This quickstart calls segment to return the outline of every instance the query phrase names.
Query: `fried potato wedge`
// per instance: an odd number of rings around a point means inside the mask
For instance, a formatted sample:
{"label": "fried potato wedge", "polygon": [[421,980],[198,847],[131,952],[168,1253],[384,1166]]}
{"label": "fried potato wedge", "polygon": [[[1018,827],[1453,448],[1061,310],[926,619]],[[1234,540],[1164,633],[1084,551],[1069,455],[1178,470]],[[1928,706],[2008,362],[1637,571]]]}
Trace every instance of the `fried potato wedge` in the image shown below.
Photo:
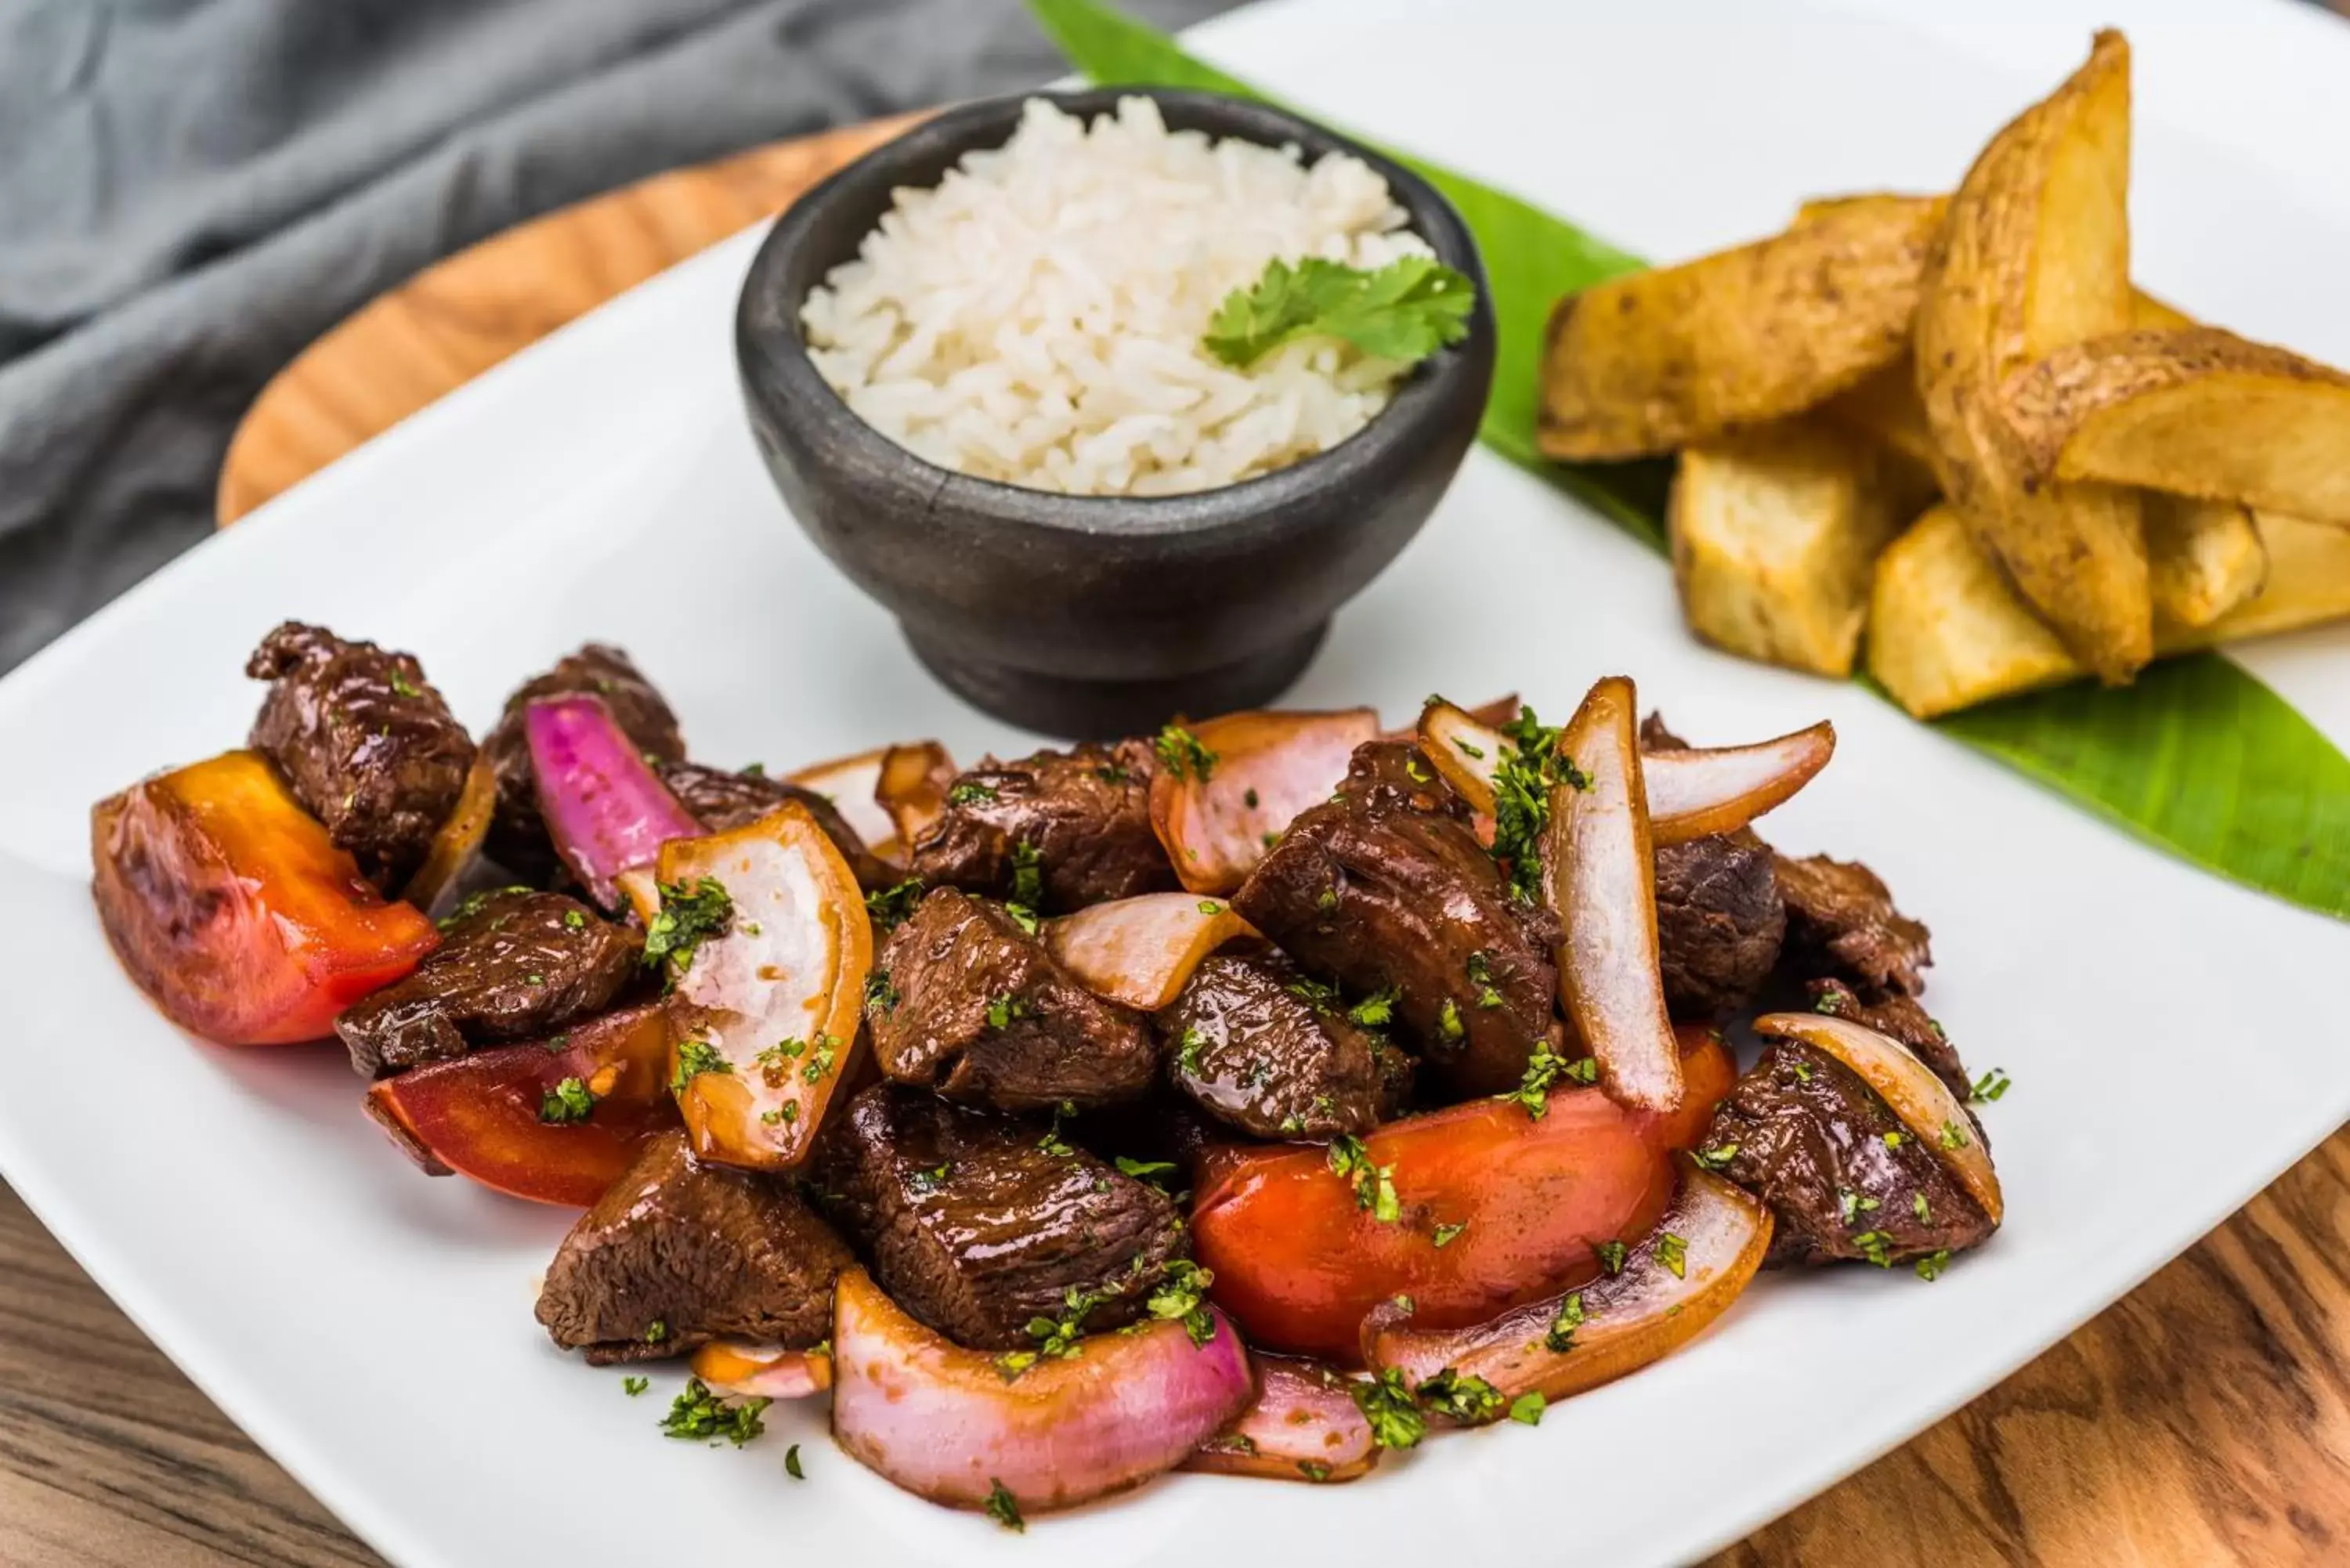
{"label": "fried potato wedge", "polygon": [[1876,555],[1923,506],[1928,491],[1918,469],[1828,421],[1815,417],[1762,426],[1689,447],[1681,453],[1668,509],[1668,527],[1676,576],[1688,625],[1703,640],[1745,657],[1832,676],[1849,676],[1855,663]]}
{"label": "fried potato wedge", "polygon": [[[1974,545],[1969,529],[1950,507],[1937,505],[1879,555],[1870,595],[1866,661],[1869,673],[1914,716],[1927,719],[1990,700],[2081,678],[2087,673]],[[2205,627],[2162,623],[2157,639],[2165,655],[2350,617],[2350,532],[2293,517],[2266,519],[2271,573],[2263,591]]]}
{"label": "fried potato wedge", "polygon": [[1976,538],[2074,654],[2106,680],[2124,680],[2153,655],[2153,613],[2141,511],[2136,491],[2105,484],[2048,484],[2032,476],[1999,392],[2011,373],[2058,348],[2127,328],[2132,310],[2126,207],[2130,132],[2128,46],[2117,32],[2099,33],[2088,61],[2052,95],[2010,123],[1989,143],[1954,194],[1922,288],[1915,336],[1920,394],[1935,440],[1942,490]]}
{"label": "fried potato wedge", "polygon": [[1665,452],[1737,427],[1802,412],[1892,361],[1906,348],[1926,256],[1939,220],[1939,198],[1857,197],[1775,236],[1685,263],[1611,281],[1562,299],[1550,317],[1537,442],[1546,456],[1569,460],[1613,460]]}
{"label": "fried potato wedge", "polygon": [[2141,497],[2158,636],[2165,624],[2192,629],[2210,626],[2261,592],[2270,574],[2269,554],[2253,512],[2240,505],[2148,492]]}
{"label": "fried potato wedge", "polygon": [[2129,483],[2210,500],[2234,502],[2350,527],[2350,376],[2285,350],[2208,327],[2168,330],[2133,330],[2065,347],[2010,376],[2002,390],[2010,421],[2022,440],[2032,478]]}

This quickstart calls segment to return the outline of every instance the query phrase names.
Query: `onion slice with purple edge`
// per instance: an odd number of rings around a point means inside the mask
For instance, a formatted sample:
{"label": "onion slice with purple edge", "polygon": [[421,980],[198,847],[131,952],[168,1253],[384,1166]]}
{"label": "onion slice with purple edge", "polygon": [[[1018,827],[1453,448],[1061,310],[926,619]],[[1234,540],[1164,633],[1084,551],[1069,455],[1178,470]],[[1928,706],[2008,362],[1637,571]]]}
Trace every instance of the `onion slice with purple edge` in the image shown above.
{"label": "onion slice with purple edge", "polygon": [[1826,1053],[1853,1071],[1945,1165],[1957,1181],[1978,1203],[1995,1226],[2003,1219],[2003,1199],[1999,1179],[1971,1118],[1945,1085],[1908,1049],[1883,1033],[1851,1021],[1823,1014],[1782,1012],[1759,1017],[1752,1026],[1758,1035],[1795,1040]]}
{"label": "onion slice with purple edge", "polygon": [[[1669,749],[1642,753],[1652,843],[1665,845],[1733,831],[1782,805],[1826,766],[1836,740],[1832,724],[1825,722],[1774,739],[1739,747]],[[1500,731],[1440,698],[1424,709],[1416,738],[1433,766],[1481,816],[1490,816],[1494,807],[1494,772],[1515,745]]]}
{"label": "onion slice with purple edge", "polygon": [[783,782],[820,794],[827,798],[863,843],[876,848],[897,836],[897,822],[879,800],[878,788],[890,747],[886,746],[806,766],[784,776]]}
{"label": "onion slice with purple edge", "polygon": [[1196,893],[1228,894],[1237,889],[1281,833],[1305,810],[1327,799],[1345,778],[1355,748],[1379,736],[1378,714],[1368,708],[1332,711],[1246,711],[1222,716],[1190,727],[1191,734],[1215,759],[1203,778],[1189,768],[1179,774],[1162,767],[1152,781],[1149,805],[1152,824],[1185,888]]}
{"label": "onion slice with purple edge", "polygon": [[616,909],[622,898],[621,875],[651,865],[666,840],[700,836],[704,829],[661,782],[599,698],[580,693],[532,701],[524,719],[540,809],[557,853],[572,874],[602,909]]}
{"label": "onion slice with purple edge", "polygon": [[1045,925],[1047,948],[1087,988],[1112,1001],[1147,1012],[1170,1004],[1203,959],[1230,940],[1259,934],[1223,900],[1191,893],[1149,894],[1094,905]]}
{"label": "onion slice with purple edge", "polygon": [[1322,1364],[1305,1359],[1254,1354],[1252,1357],[1257,1376],[1257,1397],[1232,1425],[1207,1441],[1181,1465],[1183,1469],[1294,1480],[1344,1482],[1368,1473],[1380,1457],[1368,1423],[1351,1395],[1352,1381]]}
{"label": "onion slice with purple edge", "polygon": [[871,925],[860,888],[845,859],[805,805],[787,801],[765,816],[725,833],[670,841],[660,852],[660,880],[673,887],[695,887],[707,877],[724,888],[731,914],[723,931],[701,938],[667,1002],[671,1022],[670,1075],[694,1156],[701,1160],[760,1169],[788,1169],[806,1160],[832,1097],[860,1048],[862,996],[874,955]]}
{"label": "onion slice with purple edge", "polygon": [[776,1344],[721,1338],[696,1349],[690,1361],[690,1372],[716,1392],[733,1397],[787,1400],[809,1397],[831,1388],[833,1378],[831,1356],[824,1349],[792,1350]]}
{"label": "onion slice with purple edge", "polygon": [[1582,774],[1584,784],[1554,785],[1542,846],[1544,890],[1565,933],[1557,951],[1559,998],[1586,1050],[1596,1059],[1603,1089],[1621,1105],[1657,1113],[1676,1109],[1684,1093],[1677,1040],[1663,997],[1654,886],[1654,856],[1635,726],[1636,692],[1628,678],[1609,676],[1596,683],[1558,737],[1558,750]]}
{"label": "onion slice with purple edge", "polygon": [[1232,1325],[1211,1308],[1212,1334],[1205,1345],[1194,1345],[1183,1322],[1169,1319],[1081,1339],[1068,1357],[1045,1357],[1008,1380],[993,1355],[954,1345],[906,1315],[858,1268],[841,1274],[835,1291],[833,1433],[848,1454],[899,1487],[936,1502],[978,1510],[999,1487],[1026,1513],[1066,1508],[1128,1488],[1175,1468],[1248,1407],[1253,1388],[1249,1360]]}
{"label": "onion slice with purple edge", "polygon": [[1752,1280],[1768,1249],[1773,1223],[1767,1209],[1742,1189],[1698,1168],[1683,1169],[1680,1187],[1649,1240],[1628,1251],[1622,1271],[1465,1329],[1414,1329],[1401,1314],[1379,1314],[1365,1326],[1365,1356],[1374,1368],[1398,1368],[1414,1387],[1446,1371],[1483,1378],[1507,1401],[1535,1392],[1554,1402],[1608,1382],[1654,1363],[1692,1339],[1723,1314]]}

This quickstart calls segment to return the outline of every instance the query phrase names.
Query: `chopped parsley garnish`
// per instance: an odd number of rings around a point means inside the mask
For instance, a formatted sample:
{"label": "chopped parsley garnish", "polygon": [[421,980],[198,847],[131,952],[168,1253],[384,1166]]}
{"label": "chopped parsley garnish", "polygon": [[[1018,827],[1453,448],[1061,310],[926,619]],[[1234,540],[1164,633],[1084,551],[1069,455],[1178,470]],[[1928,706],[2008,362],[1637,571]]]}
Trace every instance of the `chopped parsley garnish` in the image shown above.
{"label": "chopped parsley garnish", "polygon": [[1545,1044],[1537,1046],[1528,1061],[1521,1085],[1516,1092],[1497,1097],[1520,1103],[1532,1118],[1539,1119],[1546,1112],[1548,1093],[1561,1078],[1587,1085],[1596,1080],[1596,1058],[1586,1056],[1570,1060],[1556,1054]]}
{"label": "chopped parsley garnish", "polygon": [[1620,1241],[1609,1241],[1596,1244],[1595,1252],[1605,1272],[1611,1276],[1620,1274],[1625,1267],[1627,1252],[1627,1245]]}
{"label": "chopped parsley garnish", "polygon": [[805,1474],[800,1459],[800,1446],[795,1443],[787,1448],[784,1462],[785,1471],[793,1480],[806,1480]]}
{"label": "chopped parsley garnish", "polygon": [[1504,1005],[1504,1000],[1492,983],[1492,957],[1485,950],[1477,950],[1470,954],[1465,966],[1467,976],[1471,982],[1479,988],[1478,1008],[1482,1010],[1496,1009]]}
{"label": "chopped parsley garnish", "polygon": [[1347,1135],[1336,1137],[1329,1146],[1327,1162],[1331,1171],[1352,1183],[1359,1210],[1369,1211],[1378,1222],[1395,1222],[1400,1216],[1400,1206],[1391,1179],[1392,1166],[1375,1166],[1361,1138]]}
{"label": "chopped parsley garnish", "polygon": [[1031,909],[1041,907],[1043,900],[1043,864],[1041,851],[1035,846],[1022,839],[1012,846],[1011,856],[1014,871],[1013,887],[1009,902]]}
{"label": "chopped parsley garnish", "polygon": [[1881,1268],[1889,1268],[1891,1264],[1892,1238],[1886,1232],[1875,1229],[1852,1236],[1851,1242],[1868,1262]]}
{"label": "chopped parsley garnish", "polygon": [[825,1034],[818,1037],[801,1073],[803,1082],[812,1085],[821,1082],[835,1068],[840,1041],[835,1036]]}
{"label": "chopped parsley garnish", "polygon": [[1734,1142],[1721,1145],[1705,1147],[1691,1151],[1691,1158],[1700,1168],[1711,1171],[1721,1171],[1733,1160],[1739,1152],[1741,1146]]}
{"label": "chopped parsley garnish", "polygon": [[868,972],[864,988],[864,1005],[868,1010],[886,1012],[893,1011],[900,1000],[900,994],[892,982],[889,970],[876,967]]}
{"label": "chopped parsley garnish", "polygon": [[1652,1251],[1659,1263],[1677,1278],[1685,1278],[1686,1240],[1672,1232],[1659,1232]]}
{"label": "chopped parsley garnish", "polygon": [[1180,1037],[1177,1055],[1177,1065],[1180,1072],[1188,1076],[1198,1077],[1203,1071],[1201,1054],[1208,1043],[1205,1036],[1194,1026],[1186,1026]]}
{"label": "chopped parsley garnish", "polygon": [[1416,1396],[1426,1407],[1463,1424],[1481,1424],[1495,1418],[1504,1407],[1504,1397],[1490,1382],[1473,1374],[1458,1374],[1453,1368],[1446,1367],[1419,1386]]}
{"label": "chopped parsley garnish", "polygon": [[1465,1036],[1465,1029],[1457,1002],[1449,996],[1443,999],[1440,1011],[1438,1023],[1440,1039],[1448,1043],[1456,1043]]}
{"label": "chopped parsley garnish", "polygon": [[598,1099],[581,1077],[567,1076],[543,1094],[539,1115],[540,1122],[549,1125],[566,1125],[580,1123],[589,1119]]}
{"label": "chopped parsley garnish", "polygon": [[623,1376],[622,1386],[625,1394],[631,1397],[641,1395],[650,1388],[650,1379],[640,1376]]}
{"label": "chopped parsley garnish", "polygon": [[1035,1317],[1026,1324],[1026,1332],[1038,1342],[1037,1355],[1054,1358],[1071,1358],[1080,1354],[1083,1323],[1091,1311],[1101,1303],[1101,1296],[1072,1285],[1065,1289],[1063,1314],[1057,1318]]}
{"label": "chopped parsley garnish", "polygon": [[699,1377],[690,1377],[685,1390],[676,1397],[660,1428],[671,1438],[691,1439],[723,1438],[739,1447],[764,1433],[763,1411],[772,1401],[764,1397],[733,1400],[713,1393]]}
{"label": "chopped parsley garnish", "polygon": [[1215,1334],[1215,1324],[1204,1303],[1205,1293],[1215,1279],[1213,1272],[1184,1258],[1169,1262],[1162,1282],[1148,1299],[1147,1305],[1154,1318],[1180,1321],[1194,1345],[1205,1346]]}
{"label": "chopped parsley garnish", "polygon": [[691,1080],[704,1074],[731,1074],[734,1070],[733,1064],[705,1040],[686,1040],[677,1046],[677,1058],[670,1087],[672,1093],[681,1095]]}
{"label": "chopped parsley garnish", "polygon": [[1493,781],[1495,795],[1495,831],[1491,853],[1507,866],[1513,896],[1531,905],[1540,899],[1540,839],[1550,815],[1550,790],[1562,783],[1578,789],[1588,788],[1588,778],[1557,750],[1558,727],[1542,725],[1532,707],[1522,707],[1520,716],[1499,728],[1514,744],[1497,762]]}
{"label": "chopped parsley garnish", "polygon": [[1360,1027],[1370,1029],[1384,1028],[1393,1022],[1395,1003],[1399,994],[1398,988],[1390,987],[1378,992],[1357,1002],[1347,1011],[1347,1020]]}
{"label": "chopped parsley garnish", "polygon": [[991,1477],[991,1489],[983,1503],[983,1511],[1003,1528],[1016,1532],[1024,1532],[1024,1521],[1016,1500],[999,1480]]}
{"label": "chopped parsley garnish", "polygon": [[1544,1345],[1554,1353],[1564,1354],[1572,1348],[1574,1333],[1586,1322],[1582,1293],[1576,1292],[1565,1296],[1550,1326],[1545,1333]]}
{"label": "chopped parsley garnish", "polygon": [[926,1194],[944,1187],[951,1176],[952,1163],[950,1159],[935,1167],[918,1170],[908,1180],[908,1188],[917,1195]]}
{"label": "chopped parsley garnish", "polygon": [[422,691],[411,681],[396,669],[391,674],[390,685],[396,695],[407,699],[414,699],[423,696]]}
{"label": "chopped parsley garnish", "polygon": [[1038,918],[1035,911],[1027,906],[1017,902],[1006,902],[1003,907],[1004,913],[1025,934],[1033,936],[1036,934],[1039,923]]}
{"label": "chopped parsley garnish", "polygon": [[1995,1068],[1985,1074],[1973,1085],[1969,1098],[1975,1103],[1995,1102],[2006,1093],[2012,1083],[2011,1078],[2002,1070]]}
{"label": "chopped parsley garnish", "polygon": [[1929,1199],[1922,1189],[1913,1195],[1913,1212],[1920,1223],[1931,1223],[1931,1215]]}
{"label": "chopped parsley garnish", "polygon": [[1513,1421],[1530,1426],[1539,1426],[1546,1407],[1546,1398],[1538,1389],[1521,1395],[1509,1405],[1508,1417]]}
{"label": "chopped parsley garnish", "polygon": [[1898,1149],[1905,1140],[1905,1134],[1898,1129],[1882,1133],[1882,1141],[1887,1149]]}
{"label": "chopped parsley garnish", "polygon": [[1938,1279],[1950,1264],[1951,1255],[1948,1249],[1942,1249],[1917,1260],[1914,1266],[1915,1272],[1921,1280],[1930,1282]]}
{"label": "chopped parsley garnish", "polygon": [[1944,1121],[1939,1135],[1939,1142],[1943,1148],[1955,1150],[1968,1146],[1970,1139],[1965,1130],[1957,1122]]}
{"label": "chopped parsley garnish", "polygon": [[963,780],[954,784],[947,793],[946,801],[949,806],[959,806],[997,801],[999,793],[994,786],[970,780]]}
{"label": "chopped parsley garnish", "polygon": [[723,934],[732,923],[733,907],[725,888],[713,877],[703,877],[690,884],[660,884],[660,906],[647,931],[642,957],[648,965],[667,964],[671,978],[689,968],[694,951],[704,939]]}
{"label": "chopped parsley garnish", "polygon": [[1858,1214],[1877,1210],[1881,1201],[1872,1197],[1866,1197],[1850,1189],[1838,1189],[1838,1197],[1841,1218],[1847,1226],[1856,1223]]}
{"label": "chopped parsley garnish", "polygon": [[1261,804],[1258,791],[1253,787],[1244,790],[1243,802],[1245,807],[1252,810],[1257,809]]}
{"label": "chopped parsley garnish", "polygon": [[1188,774],[1202,785],[1208,782],[1219,759],[1218,754],[1201,742],[1191,732],[1181,726],[1170,723],[1163,727],[1154,742],[1154,749],[1170,775],[1180,782]]}
{"label": "chopped parsley garnish", "polygon": [[1027,1016],[1026,1002],[1007,993],[1000,993],[990,998],[984,1014],[986,1025],[991,1029],[1000,1031],[1007,1029],[1014,1020]]}
{"label": "chopped parsley garnish", "polygon": [[1115,1157],[1114,1163],[1117,1169],[1130,1178],[1162,1186],[1179,1171],[1178,1166],[1172,1161],[1142,1161],[1123,1155]]}
{"label": "chopped parsley garnish", "polygon": [[1213,899],[1202,899],[1197,906],[1199,913],[1211,917],[1221,915],[1224,910],[1224,906]]}
{"label": "chopped parsley garnish", "polygon": [[1122,785],[1128,783],[1130,777],[1129,771],[1121,764],[1110,763],[1095,767],[1094,774],[1100,781],[1114,785]]}
{"label": "chopped parsley garnish", "polygon": [[650,1323],[643,1334],[644,1343],[650,1345],[657,1345],[667,1341],[669,1331],[665,1319],[656,1318]]}
{"label": "chopped parsley garnish", "polygon": [[894,929],[911,914],[926,890],[924,882],[919,877],[908,877],[888,888],[868,893],[864,898],[869,920],[877,931],[887,931]]}
{"label": "chopped parsley garnish", "polygon": [[1056,1158],[1073,1158],[1076,1151],[1061,1135],[1061,1120],[1066,1109],[1066,1104],[1063,1108],[1056,1108],[1051,1124],[1044,1137],[1039,1141],[1037,1147],[1041,1151]]}
{"label": "chopped parsley garnish", "polygon": [[576,908],[566,911],[562,919],[567,929],[577,930],[585,929],[588,919],[583,912]]}
{"label": "chopped parsley garnish", "polygon": [[1432,1236],[1433,1245],[1439,1249],[1446,1248],[1467,1229],[1466,1222],[1436,1225]]}
{"label": "chopped parsley garnish", "polygon": [[1318,1482],[1326,1481],[1331,1472],[1331,1467],[1325,1462],[1309,1459],[1297,1460],[1295,1468],[1310,1481]]}
{"label": "chopped parsley garnish", "polygon": [[1305,257],[1295,265],[1274,258],[1253,286],[1232,291],[1219,306],[1201,341],[1207,352],[1224,364],[1243,368],[1288,343],[1313,337],[1336,337],[1371,358],[1410,365],[1464,337],[1474,303],[1474,286],[1466,275],[1428,255],[1405,255],[1378,269],[1365,269],[1321,257]]}
{"label": "chopped parsley garnish", "polygon": [[1426,1422],[1399,1368],[1388,1367],[1373,1380],[1354,1380],[1348,1392],[1368,1423],[1375,1443],[1381,1448],[1406,1449],[1416,1447],[1426,1434]]}

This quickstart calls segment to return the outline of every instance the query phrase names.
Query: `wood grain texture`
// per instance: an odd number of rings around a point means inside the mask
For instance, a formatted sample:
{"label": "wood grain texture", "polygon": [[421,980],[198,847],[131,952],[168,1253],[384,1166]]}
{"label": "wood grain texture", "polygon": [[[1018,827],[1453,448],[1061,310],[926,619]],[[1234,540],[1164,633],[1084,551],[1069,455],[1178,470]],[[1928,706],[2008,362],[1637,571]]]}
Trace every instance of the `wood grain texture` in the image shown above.
{"label": "wood grain texture", "polygon": [[[2350,1132],[2336,1135],[2225,1225],[2089,1325],[1960,1413],[1715,1560],[1711,1568],[1877,1568],[1888,1563],[2090,1568],[2350,1563]],[[0,1563],[28,1568],[376,1562],[171,1367],[0,1188]],[[249,414],[221,481],[224,523],[587,308],[777,207],[888,130],[879,127],[762,151],[656,180],[517,229],[430,271],[352,318],[291,366]],[[1699,1410],[1688,1429],[1722,1465],[1768,1431],[1712,1430]],[[1832,1366],[1820,1376],[1870,1376],[1871,1368]]]}

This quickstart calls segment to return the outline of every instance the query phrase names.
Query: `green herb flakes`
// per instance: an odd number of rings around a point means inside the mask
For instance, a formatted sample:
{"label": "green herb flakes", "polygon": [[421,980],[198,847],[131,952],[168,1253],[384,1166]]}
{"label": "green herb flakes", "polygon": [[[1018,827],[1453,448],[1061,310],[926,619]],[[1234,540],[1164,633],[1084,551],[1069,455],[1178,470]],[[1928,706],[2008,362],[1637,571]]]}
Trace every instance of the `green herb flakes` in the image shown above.
{"label": "green herb flakes", "polygon": [[699,1377],[690,1377],[685,1390],[676,1397],[660,1428],[669,1438],[685,1439],[724,1438],[738,1448],[764,1433],[763,1411],[772,1401],[764,1397],[733,1400],[713,1393]]}
{"label": "green herb flakes", "polygon": [[567,1076],[543,1094],[539,1115],[540,1122],[549,1125],[570,1125],[584,1122],[589,1118],[598,1101],[583,1079],[574,1076]]}
{"label": "green herb flakes", "polygon": [[707,1041],[687,1040],[678,1045],[676,1061],[670,1086],[672,1095],[681,1095],[691,1079],[706,1074],[732,1074],[733,1065]]}
{"label": "green herb flakes", "polygon": [[991,1489],[983,1503],[983,1511],[989,1518],[1006,1530],[1015,1532],[1024,1532],[1025,1524],[1016,1500],[999,1480],[991,1477]]}
{"label": "green herb flakes", "polygon": [[1390,1449],[1409,1449],[1417,1446],[1426,1434],[1426,1421],[1400,1369],[1388,1366],[1371,1380],[1352,1380],[1348,1391],[1368,1424],[1376,1445]]}
{"label": "green herb flakes", "polygon": [[1219,759],[1218,754],[1202,744],[1190,730],[1170,722],[1163,728],[1154,742],[1154,748],[1160,762],[1171,777],[1180,782],[1188,774],[1202,785],[1208,782]]}
{"label": "green herb flakes", "polygon": [[734,909],[725,888],[715,877],[702,877],[691,883],[660,884],[660,906],[646,933],[642,960],[649,965],[664,965],[672,978],[689,968],[693,952],[704,940],[723,934],[731,925]]}

